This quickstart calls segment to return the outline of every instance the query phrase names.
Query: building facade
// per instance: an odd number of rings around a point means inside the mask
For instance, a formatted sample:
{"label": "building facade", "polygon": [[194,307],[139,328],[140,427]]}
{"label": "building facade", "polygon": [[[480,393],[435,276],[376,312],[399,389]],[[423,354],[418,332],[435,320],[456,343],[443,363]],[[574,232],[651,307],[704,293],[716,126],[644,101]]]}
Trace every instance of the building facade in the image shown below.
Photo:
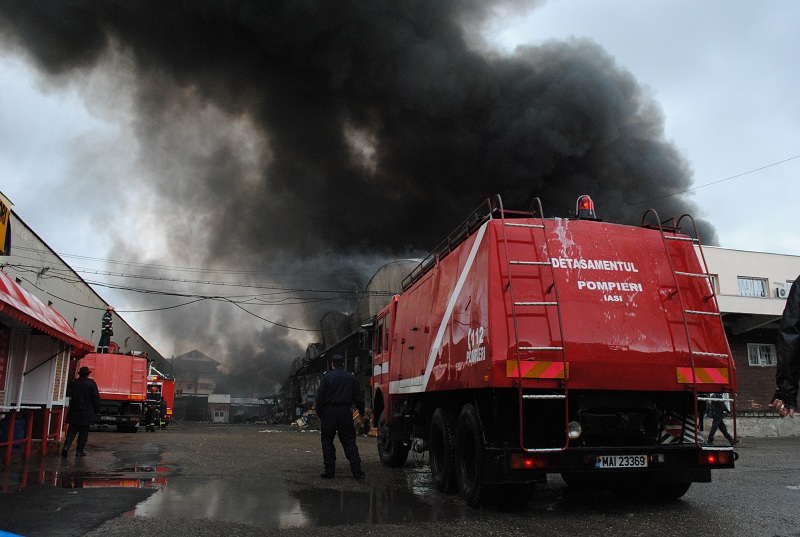
{"label": "building facade", "polygon": [[209,395],[215,392],[218,376],[217,369],[220,363],[197,350],[193,350],[184,354],[174,357],[170,360],[172,370],[175,376],[176,382],[175,386],[176,396],[188,396]]}
{"label": "building facade", "polygon": [[[2,270],[20,286],[50,307],[58,311],[70,324],[77,334],[97,345],[100,338],[102,316],[109,304],[90,287],[77,272],[73,269],[12,211],[10,215],[11,233],[11,254],[0,258]],[[111,340],[119,345],[119,352],[124,353],[135,351],[145,352],[159,370],[169,373],[169,365],[158,351],[124,320],[116,311],[113,317],[114,335]]]}
{"label": "building facade", "polygon": [[703,247],[702,254],[705,258],[714,288],[731,350],[737,370],[738,383],[737,398],[737,411],[742,415],[767,413],[775,387],[776,344],[779,324],[786,301],[789,286],[800,274],[800,256],[745,251],[713,247]]}

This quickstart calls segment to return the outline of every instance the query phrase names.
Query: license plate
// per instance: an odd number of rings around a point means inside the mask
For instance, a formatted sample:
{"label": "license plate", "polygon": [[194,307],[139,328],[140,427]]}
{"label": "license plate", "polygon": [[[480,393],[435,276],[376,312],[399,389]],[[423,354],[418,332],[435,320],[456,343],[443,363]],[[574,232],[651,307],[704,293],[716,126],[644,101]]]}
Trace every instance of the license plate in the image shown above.
{"label": "license plate", "polygon": [[648,466],[648,459],[646,455],[615,455],[611,456],[598,456],[596,460],[596,468],[601,469],[616,468],[642,468]]}
{"label": "license plate", "polygon": [[100,419],[106,421],[115,421],[116,417],[114,416],[101,416]]}

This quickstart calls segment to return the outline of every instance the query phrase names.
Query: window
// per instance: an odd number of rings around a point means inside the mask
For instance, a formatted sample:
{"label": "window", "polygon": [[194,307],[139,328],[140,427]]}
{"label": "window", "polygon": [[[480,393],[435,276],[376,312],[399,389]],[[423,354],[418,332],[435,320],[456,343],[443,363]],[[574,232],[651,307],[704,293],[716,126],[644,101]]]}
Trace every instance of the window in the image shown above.
{"label": "window", "polygon": [[380,318],[378,321],[375,336],[375,354],[381,354],[383,351],[383,340],[384,322],[384,318]]}
{"label": "window", "polygon": [[748,355],[748,364],[751,366],[772,366],[776,364],[776,349],[775,345],[769,344],[759,344],[749,343],[747,347]]}
{"label": "window", "polygon": [[715,294],[719,294],[719,278],[717,274],[710,274],[710,278],[708,280],[712,289],[714,293]]}
{"label": "window", "polygon": [[756,297],[768,297],[767,286],[767,280],[762,278],[744,277],[738,277],[739,292],[741,296]]}
{"label": "window", "polygon": [[385,334],[383,347],[385,352],[389,352],[389,341],[391,324],[390,322],[391,314],[388,312],[385,318],[385,323],[384,334]]}

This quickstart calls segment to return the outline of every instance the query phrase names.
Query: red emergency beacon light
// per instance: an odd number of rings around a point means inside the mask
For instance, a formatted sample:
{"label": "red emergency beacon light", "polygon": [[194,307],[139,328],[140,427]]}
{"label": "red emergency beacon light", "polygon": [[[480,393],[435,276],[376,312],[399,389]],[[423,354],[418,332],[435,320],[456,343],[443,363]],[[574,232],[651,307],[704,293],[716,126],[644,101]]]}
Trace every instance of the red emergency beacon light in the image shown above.
{"label": "red emergency beacon light", "polygon": [[576,203],[576,214],[577,218],[582,219],[589,219],[596,220],[597,218],[595,211],[594,203],[590,196],[586,195],[581,195],[578,199]]}

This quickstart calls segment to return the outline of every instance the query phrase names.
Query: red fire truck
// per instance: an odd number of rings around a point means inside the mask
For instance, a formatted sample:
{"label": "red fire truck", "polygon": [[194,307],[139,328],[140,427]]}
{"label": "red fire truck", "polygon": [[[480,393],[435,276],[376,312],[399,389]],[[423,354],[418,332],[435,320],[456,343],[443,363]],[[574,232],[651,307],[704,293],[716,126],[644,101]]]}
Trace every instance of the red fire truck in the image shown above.
{"label": "red fire truck", "polygon": [[483,205],[407,277],[399,294],[374,318],[373,388],[379,456],[386,466],[404,466],[409,450],[430,452],[431,479],[440,492],[459,493],[471,507],[488,501],[511,502],[527,501],[534,483],[545,481],[547,474],[560,473],[569,487],[609,488],[622,497],[680,498],[694,482],[710,482],[712,469],[733,468],[736,455],[732,446],[707,446],[700,429],[703,410],[712,395],[722,396],[735,413],[736,372],[699,241],[680,232],[681,226],[695,227],[690,215],[661,222],[654,210],[646,211],[641,228],[598,221],[591,198],[580,196],[574,219],[545,218],[537,198],[530,213],[504,210],[499,196]]}
{"label": "red fire truck", "polygon": [[121,432],[137,432],[146,396],[145,392],[147,379],[148,361],[145,353],[128,354],[112,353],[90,353],[81,359],[76,367],[87,366],[92,371],[91,376],[97,384],[101,399],[100,413],[96,417],[95,425],[114,426]]}

